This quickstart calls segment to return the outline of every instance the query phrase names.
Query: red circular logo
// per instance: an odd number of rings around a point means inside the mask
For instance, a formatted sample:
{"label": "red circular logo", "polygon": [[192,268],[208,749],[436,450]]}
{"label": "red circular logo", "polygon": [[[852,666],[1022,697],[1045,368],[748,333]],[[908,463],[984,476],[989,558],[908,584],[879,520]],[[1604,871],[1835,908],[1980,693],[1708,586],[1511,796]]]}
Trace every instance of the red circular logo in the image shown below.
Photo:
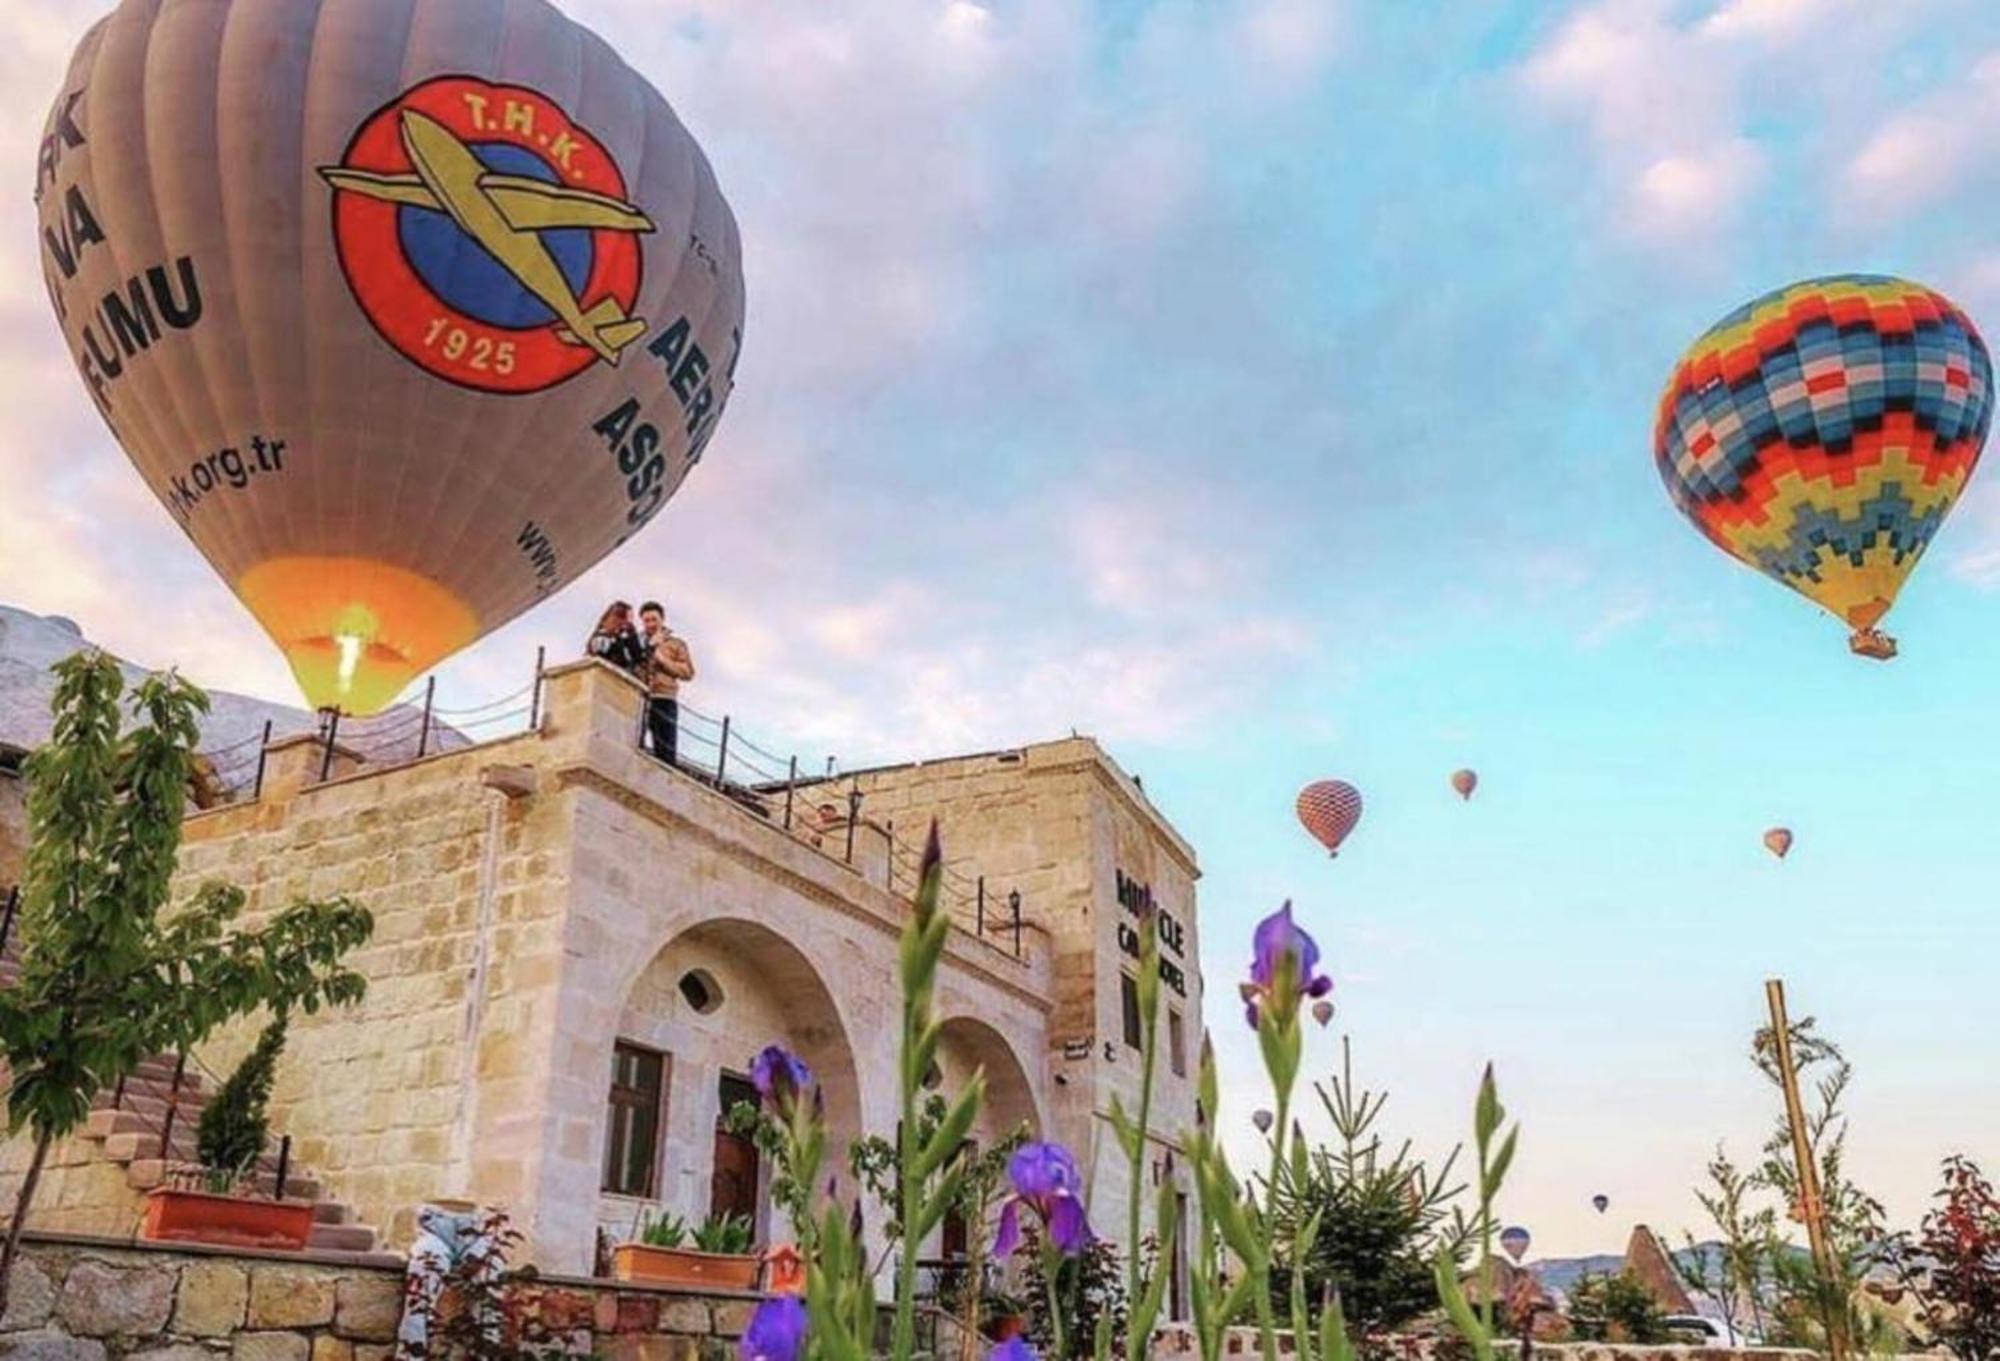
{"label": "red circular logo", "polygon": [[643,275],[639,236],[655,226],[626,196],[625,181],[611,155],[552,100],[535,90],[456,75],[425,80],[380,108],[360,125],[338,165],[319,169],[333,192],[333,229],[341,268],[359,305],[380,334],[407,358],[443,380],[492,393],[529,393],[552,387],[599,361],[613,363],[647,328],[633,312]]}

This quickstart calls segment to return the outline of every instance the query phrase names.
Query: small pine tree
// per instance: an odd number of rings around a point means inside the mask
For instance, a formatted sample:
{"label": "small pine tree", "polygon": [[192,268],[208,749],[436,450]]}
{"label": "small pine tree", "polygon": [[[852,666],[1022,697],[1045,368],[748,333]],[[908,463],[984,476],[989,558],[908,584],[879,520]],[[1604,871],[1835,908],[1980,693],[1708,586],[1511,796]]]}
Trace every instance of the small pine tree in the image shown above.
{"label": "small pine tree", "polygon": [[197,1155],[216,1189],[225,1191],[253,1170],[269,1135],[266,1109],[274,1081],[275,1066],[286,1040],[286,1018],[282,1013],[265,1028],[254,1048],[224,1082],[211,1104],[204,1111],[197,1130]]}

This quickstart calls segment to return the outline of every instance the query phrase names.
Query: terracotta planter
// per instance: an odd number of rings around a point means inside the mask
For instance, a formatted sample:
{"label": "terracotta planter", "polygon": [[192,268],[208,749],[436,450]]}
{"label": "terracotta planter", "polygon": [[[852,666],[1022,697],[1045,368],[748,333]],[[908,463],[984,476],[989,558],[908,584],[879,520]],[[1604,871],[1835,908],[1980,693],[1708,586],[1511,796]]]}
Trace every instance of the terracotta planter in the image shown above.
{"label": "terracotta planter", "polygon": [[311,1201],[238,1197],[193,1190],[161,1187],[149,1192],[142,1237],[157,1241],[192,1241],[218,1245],[277,1250],[303,1250],[307,1245],[314,1222],[314,1207]]}
{"label": "terracotta planter", "polygon": [[998,1343],[1007,1341],[1025,1335],[1027,1327],[1026,1316],[1014,1314],[988,1316],[984,1326],[984,1331],[988,1340]]}
{"label": "terracotta planter", "polygon": [[760,1263],[757,1255],[715,1254],[684,1248],[664,1248],[630,1241],[614,1247],[612,1261],[614,1278],[621,1281],[753,1291],[757,1285]]}

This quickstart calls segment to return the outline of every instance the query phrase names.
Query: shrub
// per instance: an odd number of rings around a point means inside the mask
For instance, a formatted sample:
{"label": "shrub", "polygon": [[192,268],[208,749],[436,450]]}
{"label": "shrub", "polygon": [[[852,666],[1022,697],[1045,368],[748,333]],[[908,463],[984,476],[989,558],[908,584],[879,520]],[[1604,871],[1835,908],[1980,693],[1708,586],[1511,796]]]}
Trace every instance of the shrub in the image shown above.
{"label": "shrub", "polygon": [[197,1155],[215,1191],[228,1191],[252,1172],[268,1138],[267,1107],[274,1079],[276,1063],[285,1043],[287,1022],[282,1013],[263,1030],[256,1045],[225,1081],[201,1116],[197,1131]]}
{"label": "shrub", "polygon": [[[1048,1361],[1078,1361],[1092,1356],[1100,1320],[1109,1319],[1112,1340],[1123,1341],[1128,1318],[1128,1304],[1120,1258],[1114,1246],[1099,1238],[1077,1256],[1063,1259],[1052,1293],[1049,1287],[1039,1245],[1039,1227],[1024,1227],[1025,1296],[1033,1304],[1029,1316],[1029,1335],[1038,1356]],[[1063,1347],[1056,1348],[1056,1334],[1047,1303],[1053,1297],[1063,1321]]]}
{"label": "shrub", "polygon": [[1932,1338],[1961,1361],[1984,1361],[2000,1355],[2000,1200],[1976,1164],[1962,1155],[1951,1155],[1942,1163],[1943,1185],[1934,1197],[1940,1203],[1923,1218],[1920,1234],[1913,1243],[1907,1235],[1899,1235],[1888,1246],[1889,1259],[1904,1287],[1914,1293],[1919,1313]]}
{"label": "shrub", "polygon": [[[1343,1070],[1315,1089],[1333,1122],[1335,1143],[1310,1150],[1302,1184],[1288,1166],[1281,1169],[1273,1202],[1280,1243],[1288,1244],[1317,1216],[1318,1232],[1307,1247],[1303,1263],[1305,1299],[1316,1304],[1337,1289],[1349,1327],[1362,1336],[1389,1331],[1439,1306],[1432,1261],[1441,1243],[1457,1247],[1445,1210],[1462,1188],[1448,1182],[1459,1150],[1454,1149],[1434,1174],[1405,1142],[1391,1154],[1374,1128],[1389,1095],[1355,1086],[1347,1043],[1343,1041]],[[1274,1301],[1288,1301],[1296,1265],[1287,1254],[1272,1266],[1271,1289]]]}
{"label": "shrub", "polygon": [[1670,1340],[1664,1310],[1639,1281],[1628,1273],[1616,1274],[1586,1273],[1569,1292],[1569,1321],[1579,1340],[1655,1345]]}

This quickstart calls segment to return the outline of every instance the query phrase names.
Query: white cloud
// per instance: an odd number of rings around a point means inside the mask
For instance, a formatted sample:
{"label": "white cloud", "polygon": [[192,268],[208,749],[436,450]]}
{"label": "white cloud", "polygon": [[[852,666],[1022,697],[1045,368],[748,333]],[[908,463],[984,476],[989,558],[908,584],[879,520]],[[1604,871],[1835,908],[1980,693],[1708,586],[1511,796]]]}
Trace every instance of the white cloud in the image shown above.
{"label": "white cloud", "polygon": [[1856,221],[1871,225],[1899,220],[1936,207],[1939,202],[2000,178],[2000,48],[1979,59],[1962,81],[1886,118],[1842,169],[1840,185],[1844,208]]}
{"label": "white cloud", "polygon": [[[1781,99],[1793,106],[1815,106],[1815,125],[1839,129],[1878,95],[1878,80],[1869,73],[1899,26],[1915,25],[1920,6],[1870,7],[1861,0],[1724,0],[1695,8],[1662,0],[1592,0],[1574,10],[1524,62],[1518,73],[1522,90],[1545,111],[1580,122],[1589,134],[1590,153],[1617,232],[1651,249],[1693,261],[1707,259],[1743,220],[1770,179],[1771,152],[1751,135],[1759,100]],[[1902,164],[1901,151],[1891,147],[1882,158]],[[1780,87],[1771,80],[1775,70],[1788,75]]]}

